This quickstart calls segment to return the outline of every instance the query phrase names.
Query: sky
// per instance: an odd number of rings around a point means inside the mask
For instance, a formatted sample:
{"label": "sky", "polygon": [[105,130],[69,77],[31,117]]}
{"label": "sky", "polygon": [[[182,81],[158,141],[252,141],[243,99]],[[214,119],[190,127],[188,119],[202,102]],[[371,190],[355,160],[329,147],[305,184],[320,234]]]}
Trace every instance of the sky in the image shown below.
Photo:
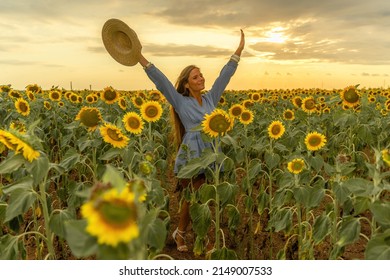
{"label": "sky", "polygon": [[44,90],[56,86],[67,89],[86,89],[101,90],[108,86],[123,90],[155,89],[154,85],[148,78],[140,65],[124,66],[115,61],[106,51],[102,42],[101,31],[104,24],[110,18],[120,19],[136,31],[141,42],[143,55],[152,62],[174,83],[182,69],[192,63],[199,67],[206,79],[206,89],[210,88],[220,71],[239,44],[240,29],[245,30],[246,44],[238,68],[226,89],[245,90],[301,88],[315,88],[334,89],[358,84],[362,87],[390,87],[390,0],[293,0],[190,0],[131,0],[0,0],[0,84],[11,84],[12,88],[22,90],[29,84],[39,84]]}

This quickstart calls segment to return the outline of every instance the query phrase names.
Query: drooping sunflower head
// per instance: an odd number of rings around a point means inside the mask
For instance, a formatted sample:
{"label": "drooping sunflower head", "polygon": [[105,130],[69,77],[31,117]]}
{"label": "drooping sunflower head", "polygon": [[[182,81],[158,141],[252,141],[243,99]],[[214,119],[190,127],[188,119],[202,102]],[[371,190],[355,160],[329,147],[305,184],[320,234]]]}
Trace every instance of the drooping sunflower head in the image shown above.
{"label": "drooping sunflower head", "polygon": [[27,91],[31,92],[35,94],[40,93],[42,93],[42,89],[39,85],[35,84],[31,84],[26,86],[26,91]]}
{"label": "drooping sunflower head", "polygon": [[98,124],[102,121],[102,117],[100,112],[99,109],[92,107],[88,107],[84,106],[79,112],[76,117],[75,120],[79,120],[82,124],[88,128],[88,131],[93,131],[97,128]]}
{"label": "drooping sunflower head", "polygon": [[253,122],[254,118],[254,115],[252,111],[247,109],[245,109],[241,114],[239,119],[242,124],[247,125]]}
{"label": "drooping sunflower head", "polygon": [[325,136],[323,134],[316,132],[311,132],[310,134],[309,132],[305,138],[305,142],[307,149],[311,151],[315,151],[320,149],[324,147],[327,141]]}
{"label": "drooping sunflower head", "polygon": [[108,87],[104,88],[103,92],[101,93],[100,97],[104,102],[108,104],[112,104],[115,103],[120,96],[118,91],[117,91],[110,86],[111,87]]}
{"label": "drooping sunflower head", "polygon": [[105,123],[104,125],[100,127],[100,132],[105,142],[110,144],[114,147],[119,148],[123,148],[127,146],[129,139],[126,135],[124,135],[120,129],[114,125],[113,124]]}
{"label": "drooping sunflower head", "polygon": [[344,89],[344,90],[340,92],[340,96],[342,100],[343,104],[349,107],[354,107],[354,106],[359,104],[360,102],[360,96],[355,86],[349,86],[345,88]]}
{"label": "drooping sunflower head", "polygon": [[229,114],[234,118],[238,118],[242,115],[241,114],[245,108],[240,104],[235,104],[231,106],[229,110]]}
{"label": "drooping sunflower head", "polygon": [[11,98],[15,99],[22,98],[22,96],[19,91],[11,89],[10,89],[8,93],[8,96]]}
{"label": "drooping sunflower head", "polygon": [[30,113],[30,107],[28,102],[22,98],[18,98],[15,102],[15,107],[18,113],[19,113],[24,116],[28,116]]}
{"label": "drooping sunflower head", "polygon": [[26,94],[28,98],[30,101],[34,101],[36,98],[34,93],[30,91],[26,91]]}
{"label": "drooping sunflower head", "polygon": [[118,102],[119,107],[123,110],[126,110],[127,106],[127,103],[125,98],[124,97],[120,97],[117,102]]}
{"label": "drooping sunflower head", "polygon": [[52,90],[49,92],[49,96],[50,100],[55,101],[57,102],[61,100],[62,96],[62,92],[58,90]]}
{"label": "drooping sunflower head", "polygon": [[314,98],[311,96],[310,96],[303,99],[302,102],[301,108],[307,113],[312,113],[316,111],[317,109],[316,103]]}
{"label": "drooping sunflower head", "polygon": [[279,139],[284,134],[285,130],[285,128],[282,122],[278,121],[273,121],[268,127],[268,134],[270,138],[275,139]]}
{"label": "drooping sunflower head", "polygon": [[136,205],[134,201],[134,193],[131,192],[129,188],[125,188],[121,191],[117,191],[116,187],[105,192],[98,197],[82,205],[81,210],[81,214],[87,221],[86,231],[91,235],[96,237],[99,244],[104,244],[115,247],[120,243],[126,243],[131,241],[139,236],[139,229],[137,223],[138,214]]}
{"label": "drooping sunflower head", "polygon": [[295,116],[294,111],[290,110],[291,109],[286,109],[283,113],[283,119],[288,120],[294,120],[295,118]]}
{"label": "drooping sunflower head", "polygon": [[161,104],[156,101],[147,101],[142,104],[140,110],[142,118],[148,122],[154,122],[158,121],[161,118],[163,110]]}
{"label": "drooping sunflower head", "polygon": [[125,129],[129,132],[135,134],[140,134],[142,131],[144,127],[144,123],[141,117],[137,113],[133,112],[129,112],[125,114],[122,120],[124,124]]}
{"label": "drooping sunflower head", "polygon": [[12,133],[4,130],[0,130],[0,142],[2,143],[11,150],[15,151],[16,154],[21,153],[22,153],[23,157],[30,162],[31,162],[39,157],[40,155],[39,151],[35,150],[26,140],[12,132]]}
{"label": "drooping sunflower head", "polygon": [[288,163],[287,167],[289,172],[294,173],[292,174],[297,174],[301,173],[305,166],[304,160],[300,158],[296,158],[289,162]]}
{"label": "drooping sunflower head", "polygon": [[3,92],[8,93],[11,89],[11,85],[0,85],[0,92]]}

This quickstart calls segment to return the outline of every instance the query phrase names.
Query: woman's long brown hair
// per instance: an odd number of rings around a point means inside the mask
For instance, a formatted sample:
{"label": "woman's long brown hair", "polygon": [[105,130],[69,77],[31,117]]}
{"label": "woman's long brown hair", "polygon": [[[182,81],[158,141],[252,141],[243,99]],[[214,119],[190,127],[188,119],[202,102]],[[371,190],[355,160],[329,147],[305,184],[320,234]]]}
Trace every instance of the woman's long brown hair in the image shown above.
{"label": "woman's long brown hair", "polygon": [[[196,69],[200,69],[197,66],[193,65],[189,65],[183,69],[178,78],[175,85],[177,92],[183,95],[184,96],[189,96],[189,91],[185,86],[187,82],[188,84],[188,79],[191,71],[196,68]],[[170,109],[171,113],[171,118],[174,125],[174,134],[175,144],[178,149],[182,143],[182,139],[184,135],[185,131],[185,129],[177,113],[173,107],[172,105]]]}

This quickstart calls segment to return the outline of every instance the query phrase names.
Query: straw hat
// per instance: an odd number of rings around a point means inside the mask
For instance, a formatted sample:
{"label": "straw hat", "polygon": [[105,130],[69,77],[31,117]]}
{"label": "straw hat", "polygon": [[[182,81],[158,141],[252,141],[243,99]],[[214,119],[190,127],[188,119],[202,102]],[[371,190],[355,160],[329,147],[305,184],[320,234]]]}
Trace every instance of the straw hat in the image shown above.
{"label": "straw hat", "polygon": [[109,54],[118,62],[124,65],[128,66],[132,66],[138,63],[140,56],[142,47],[135,31],[130,28],[127,24],[120,20],[116,19],[110,19],[105,22],[102,31],[102,37],[104,45]]}

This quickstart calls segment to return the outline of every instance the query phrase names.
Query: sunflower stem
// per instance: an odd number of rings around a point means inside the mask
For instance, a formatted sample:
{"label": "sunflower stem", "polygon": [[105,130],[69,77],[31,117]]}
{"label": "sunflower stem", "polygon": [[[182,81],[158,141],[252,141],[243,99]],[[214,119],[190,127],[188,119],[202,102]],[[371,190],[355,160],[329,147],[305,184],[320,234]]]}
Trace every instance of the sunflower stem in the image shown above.
{"label": "sunflower stem", "polygon": [[53,235],[51,231],[49,223],[50,219],[50,213],[49,215],[47,200],[45,187],[46,185],[47,176],[39,185],[40,195],[40,199],[42,206],[43,215],[44,215],[45,232],[49,255],[54,259],[56,258],[54,249],[53,245],[53,241],[52,239]]}
{"label": "sunflower stem", "polygon": [[[220,250],[220,237],[219,239],[220,233],[220,199],[218,191],[219,181],[219,174],[220,170],[218,161],[216,163],[214,177],[215,181],[216,191],[216,195],[215,204],[216,202],[215,211],[215,246],[216,250]],[[219,149],[220,133],[215,143],[215,151],[218,155]]]}

